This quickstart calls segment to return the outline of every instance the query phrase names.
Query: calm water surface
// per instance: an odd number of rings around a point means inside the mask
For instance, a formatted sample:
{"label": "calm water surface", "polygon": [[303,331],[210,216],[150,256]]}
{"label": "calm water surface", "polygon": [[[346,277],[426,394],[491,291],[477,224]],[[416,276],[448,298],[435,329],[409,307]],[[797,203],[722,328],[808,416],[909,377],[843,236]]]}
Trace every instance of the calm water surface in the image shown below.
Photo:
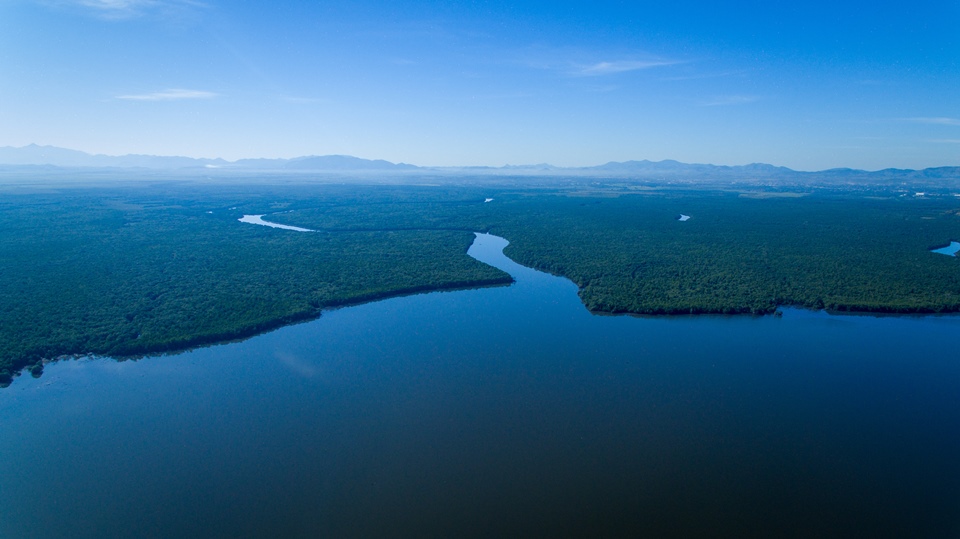
{"label": "calm water surface", "polygon": [[259,225],[281,229],[302,232],[314,232],[314,230],[289,225],[285,225],[263,220],[264,214],[258,215],[245,215],[237,220],[244,223]]}
{"label": "calm water surface", "polygon": [[933,252],[950,256],[956,256],[957,253],[960,252],[960,242],[952,241],[949,245],[938,249],[933,249],[932,252]]}
{"label": "calm water surface", "polygon": [[787,309],[783,318],[719,317],[652,318],[591,316],[581,305],[571,282],[522,267],[502,256],[503,239],[481,234],[469,254],[510,272],[518,282],[509,287],[409,296],[325,313],[318,321],[288,327],[242,342],[138,361],[80,360],[48,365],[42,378],[19,377],[0,397],[0,537],[291,537],[620,536],[679,537],[960,537],[960,320],[956,317],[844,317]]}

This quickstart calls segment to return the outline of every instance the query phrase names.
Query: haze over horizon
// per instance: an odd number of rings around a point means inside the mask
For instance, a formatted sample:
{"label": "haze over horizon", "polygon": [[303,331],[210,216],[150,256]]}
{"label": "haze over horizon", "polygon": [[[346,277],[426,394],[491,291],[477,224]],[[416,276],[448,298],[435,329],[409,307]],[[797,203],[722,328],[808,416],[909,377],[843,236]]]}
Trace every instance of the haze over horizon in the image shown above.
{"label": "haze over horizon", "polygon": [[[908,169],[889,167],[884,169],[868,170],[849,167],[837,167],[830,169],[802,171],[772,163],[753,162],[741,164],[711,163],[689,163],[667,158],[662,160],[634,159],[567,167],[557,166],[550,163],[508,163],[501,165],[448,165],[438,166],[401,162],[339,154],[294,156],[289,158],[274,158],[252,157],[229,160],[218,157],[194,157],[174,155],[136,154],[111,155],[107,154],[93,154],[73,149],[32,143],[23,147],[0,146],[0,167],[24,165],[33,166],[52,166],[66,168],[102,167],[174,169],[184,167],[205,167],[219,168],[237,165],[269,167],[273,164],[320,163],[326,166],[333,164],[338,170],[387,170],[412,172],[419,170],[429,171],[483,169],[503,170],[520,169],[562,172],[597,170],[617,170],[622,173],[633,171],[661,169],[668,166],[677,171],[690,171],[698,167],[707,167],[711,170],[728,169],[734,170],[756,168],[756,172],[818,173],[822,172],[881,173],[890,171],[915,172],[938,170],[954,176],[960,171],[960,166],[928,167],[924,169]],[[608,168],[622,166],[617,169]],[[306,168],[302,170],[318,170]]]}
{"label": "haze over horizon", "polygon": [[748,2],[720,6],[704,3],[643,4],[507,3],[354,2],[347,5],[237,4],[180,0],[11,0],[0,5],[0,65],[6,84],[0,84],[0,146],[49,145],[108,155],[145,154],[233,160],[341,154],[428,166],[493,166],[544,163],[565,167],[644,159],[734,165],[762,162],[799,170],[922,168],[960,165],[960,35],[960,4],[940,0],[907,5],[837,5],[824,2],[783,5]]}

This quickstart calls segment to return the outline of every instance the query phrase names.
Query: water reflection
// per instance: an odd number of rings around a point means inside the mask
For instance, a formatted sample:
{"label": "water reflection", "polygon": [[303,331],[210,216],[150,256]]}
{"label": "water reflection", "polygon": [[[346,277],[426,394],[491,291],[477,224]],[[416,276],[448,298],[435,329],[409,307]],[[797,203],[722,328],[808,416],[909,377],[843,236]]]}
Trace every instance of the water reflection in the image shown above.
{"label": "water reflection", "polygon": [[697,537],[736,536],[957,536],[960,501],[960,369],[955,354],[958,317],[848,318],[787,308],[783,317],[725,317],[633,318],[590,315],[579,301],[573,282],[522,267],[501,254],[507,240],[480,234],[469,254],[509,272],[517,281],[509,287],[416,295],[331,311],[318,319],[236,343],[134,362],[87,360],[51,364],[40,380],[22,376],[0,394],[1,537],[206,536],[500,536],[504,535]]}

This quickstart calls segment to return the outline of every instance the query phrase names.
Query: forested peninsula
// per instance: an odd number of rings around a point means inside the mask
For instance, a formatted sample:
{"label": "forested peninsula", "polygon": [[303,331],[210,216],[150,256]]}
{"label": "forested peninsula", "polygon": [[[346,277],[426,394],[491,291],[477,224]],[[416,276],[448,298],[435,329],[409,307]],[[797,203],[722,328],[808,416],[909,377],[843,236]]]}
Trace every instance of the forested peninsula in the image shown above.
{"label": "forested peninsula", "polygon": [[[0,202],[0,380],[5,386],[24,368],[39,376],[44,361],[89,354],[128,358],[243,338],[286,324],[319,316],[323,309],[407,293],[508,284],[512,278],[465,255],[476,231],[488,231],[511,240],[506,253],[520,263],[569,278],[578,285],[584,305],[593,312],[649,314],[772,313],[781,305],[878,313],[939,313],[960,311],[960,260],[928,251],[960,237],[960,199],[948,191],[918,194],[899,189],[879,191],[844,189],[789,191],[768,188],[706,189],[610,184],[510,187],[499,185],[238,185],[158,182],[128,186],[36,188],[6,188]],[[313,229],[309,234],[239,223],[245,214],[268,214],[271,221]]]}

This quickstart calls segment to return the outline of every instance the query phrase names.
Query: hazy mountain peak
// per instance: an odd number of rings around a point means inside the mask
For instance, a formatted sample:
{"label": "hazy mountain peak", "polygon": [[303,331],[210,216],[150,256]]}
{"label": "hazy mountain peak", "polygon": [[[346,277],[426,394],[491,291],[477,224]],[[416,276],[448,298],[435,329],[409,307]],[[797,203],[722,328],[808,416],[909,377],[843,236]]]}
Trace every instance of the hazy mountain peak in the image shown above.
{"label": "hazy mountain peak", "polygon": [[35,143],[21,147],[0,147],[0,165],[43,165],[63,167],[132,168],[159,169],[220,168],[267,170],[307,170],[350,171],[377,170],[402,170],[417,169],[414,165],[396,164],[383,160],[369,160],[346,155],[306,156],[289,159],[243,159],[231,162],[220,158],[215,159],[133,154],[119,156],[95,155],[80,151],[50,146],[40,146]]}
{"label": "hazy mountain peak", "polygon": [[658,161],[644,160],[612,161],[601,165],[581,167],[558,167],[545,163],[526,165],[442,167],[423,167],[377,159],[367,159],[341,154],[303,156],[287,159],[251,158],[233,161],[184,157],[128,154],[123,156],[93,155],[85,152],[51,146],[42,146],[34,143],[21,147],[0,147],[0,166],[35,166],[113,168],[132,168],[175,171],[206,171],[219,168],[227,171],[314,172],[359,173],[365,172],[398,173],[421,171],[436,174],[496,175],[501,174],[537,176],[576,177],[602,177],[691,182],[715,181],[776,183],[804,185],[822,180],[852,183],[960,180],[960,167],[940,167],[916,170],[890,168],[873,172],[848,168],[837,168],[816,172],[803,172],[780,166],[757,162],[741,165],[688,164],[671,159]]}

